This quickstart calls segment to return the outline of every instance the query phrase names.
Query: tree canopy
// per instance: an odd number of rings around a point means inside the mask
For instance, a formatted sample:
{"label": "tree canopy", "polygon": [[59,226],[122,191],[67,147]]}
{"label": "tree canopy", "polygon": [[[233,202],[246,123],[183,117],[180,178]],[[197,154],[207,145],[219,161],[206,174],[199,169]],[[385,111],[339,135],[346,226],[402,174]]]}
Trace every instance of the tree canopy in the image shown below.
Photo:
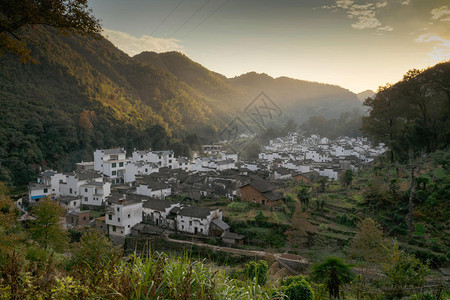
{"label": "tree canopy", "polygon": [[0,57],[4,51],[9,51],[17,55],[24,61],[31,59],[30,52],[22,35],[22,29],[27,26],[40,25],[47,25],[58,29],[63,33],[68,33],[70,32],[84,35],[88,34],[96,37],[100,37],[101,29],[100,22],[92,14],[92,10],[88,8],[87,0],[16,0],[12,1],[6,0],[0,0]]}
{"label": "tree canopy", "polygon": [[449,145],[450,139],[449,121],[450,111],[450,62],[446,61],[426,70],[410,70],[401,81],[393,85],[387,85],[379,89],[375,97],[366,99],[364,105],[370,108],[369,115],[362,118],[362,131],[376,141],[385,143],[391,151],[391,160],[407,161],[410,148],[416,153],[430,153],[440,149],[444,149]]}

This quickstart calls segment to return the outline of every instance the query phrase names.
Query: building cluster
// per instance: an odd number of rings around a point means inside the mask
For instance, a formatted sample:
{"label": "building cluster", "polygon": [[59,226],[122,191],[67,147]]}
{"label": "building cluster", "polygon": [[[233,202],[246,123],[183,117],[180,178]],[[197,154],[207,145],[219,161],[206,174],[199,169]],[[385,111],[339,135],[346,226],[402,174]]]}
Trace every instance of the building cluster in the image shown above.
{"label": "building cluster", "polygon": [[[365,138],[342,138],[332,141],[317,135],[305,137],[296,133],[271,141],[256,161],[239,161],[237,154],[229,154],[222,151],[222,145],[204,145],[203,155],[192,160],[182,157],[175,158],[173,151],[134,150],[129,157],[123,148],[95,150],[94,161],[77,163],[75,172],[63,173],[50,170],[42,172],[37,181],[29,185],[29,205],[35,205],[44,197],[50,197],[68,210],[66,219],[68,226],[93,225],[113,236],[125,236],[130,235],[145,236],[167,230],[176,232],[201,236],[219,236],[230,243],[242,240],[242,236],[230,232],[230,227],[222,219],[222,212],[217,209],[185,205],[172,199],[185,199],[197,201],[203,198],[217,199],[223,197],[256,203],[276,210],[285,199],[279,189],[287,181],[313,182],[322,176],[335,181],[341,171],[349,169],[356,170],[385,151],[383,145],[373,148]],[[104,216],[90,221],[90,210],[104,211]],[[171,200],[166,198],[172,196]]]}

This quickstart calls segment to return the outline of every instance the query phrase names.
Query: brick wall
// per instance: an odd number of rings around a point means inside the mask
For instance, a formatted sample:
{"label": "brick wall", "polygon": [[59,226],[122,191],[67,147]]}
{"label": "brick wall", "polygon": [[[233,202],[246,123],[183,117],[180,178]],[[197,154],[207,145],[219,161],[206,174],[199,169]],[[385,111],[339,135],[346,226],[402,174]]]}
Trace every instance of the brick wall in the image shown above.
{"label": "brick wall", "polygon": [[241,187],[241,199],[248,202],[252,203],[256,203],[269,207],[273,207],[277,205],[279,201],[272,201],[267,198],[264,196],[257,190],[251,186],[249,185],[245,185],[247,186]]}

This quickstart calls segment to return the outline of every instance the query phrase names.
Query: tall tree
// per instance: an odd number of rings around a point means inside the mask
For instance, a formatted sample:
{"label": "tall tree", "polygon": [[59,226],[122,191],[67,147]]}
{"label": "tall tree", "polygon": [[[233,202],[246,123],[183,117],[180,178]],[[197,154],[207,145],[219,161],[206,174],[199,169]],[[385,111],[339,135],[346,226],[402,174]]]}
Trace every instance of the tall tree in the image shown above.
{"label": "tall tree", "polygon": [[318,282],[322,283],[326,285],[328,289],[330,298],[339,298],[340,290],[341,285],[348,283],[355,277],[351,269],[351,266],[346,264],[342,259],[335,257],[328,257],[323,262],[313,266],[311,274],[312,279]]}
{"label": "tall tree", "polygon": [[287,238],[288,242],[291,246],[298,246],[303,247],[308,241],[308,232],[313,233],[318,230],[308,221],[309,216],[308,212],[303,210],[302,205],[298,204],[293,215],[291,219],[291,227],[286,233]]}
{"label": "tall tree", "polygon": [[379,263],[383,261],[387,255],[386,250],[386,242],[383,237],[383,233],[378,224],[371,218],[367,218],[362,220],[359,226],[357,233],[351,243],[351,246],[349,252],[349,256],[358,259],[362,259],[368,262]]}
{"label": "tall tree", "polygon": [[37,219],[30,224],[30,234],[33,239],[40,244],[46,251],[50,245],[55,251],[62,251],[67,245],[69,240],[68,233],[63,227],[61,219],[65,214],[65,210],[54,201],[47,198],[41,200],[33,212]]}
{"label": "tall tree", "polygon": [[92,15],[92,11],[88,7],[87,0],[0,0],[0,57],[4,51],[9,51],[17,55],[24,61],[31,59],[30,51],[24,41],[23,30],[26,26],[43,25],[54,27],[64,33],[71,32],[86,35],[99,36],[101,29],[99,21]]}

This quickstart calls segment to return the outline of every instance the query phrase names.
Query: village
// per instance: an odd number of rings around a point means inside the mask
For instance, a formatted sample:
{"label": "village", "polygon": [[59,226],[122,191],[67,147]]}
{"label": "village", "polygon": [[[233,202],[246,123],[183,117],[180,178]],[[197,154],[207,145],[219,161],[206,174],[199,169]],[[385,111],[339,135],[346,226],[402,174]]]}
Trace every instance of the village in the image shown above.
{"label": "village", "polygon": [[129,156],[124,148],[96,150],[93,154],[94,161],[77,163],[74,171],[70,173],[63,173],[51,170],[42,171],[36,182],[29,183],[29,198],[23,200],[24,207],[37,205],[41,199],[49,197],[67,210],[64,227],[71,228],[91,226],[109,235],[116,244],[124,244],[127,237],[139,237],[143,238],[171,233],[201,238],[214,237],[221,239],[222,244],[231,247],[237,247],[243,244],[245,236],[237,233],[222,219],[223,214],[220,209],[194,205],[202,199],[214,199],[225,198],[259,205],[265,209],[277,210],[285,199],[282,189],[290,183],[311,183],[319,180],[334,181],[346,170],[356,171],[387,150],[382,143],[374,148],[367,139],[342,137],[336,140],[332,140],[316,135],[307,136],[299,131],[270,141],[255,161],[241,161],[236,153],[227,153],[225,143],[203,146],[203,154],[192,159],[175,156],[173,151],[134,150]]}

